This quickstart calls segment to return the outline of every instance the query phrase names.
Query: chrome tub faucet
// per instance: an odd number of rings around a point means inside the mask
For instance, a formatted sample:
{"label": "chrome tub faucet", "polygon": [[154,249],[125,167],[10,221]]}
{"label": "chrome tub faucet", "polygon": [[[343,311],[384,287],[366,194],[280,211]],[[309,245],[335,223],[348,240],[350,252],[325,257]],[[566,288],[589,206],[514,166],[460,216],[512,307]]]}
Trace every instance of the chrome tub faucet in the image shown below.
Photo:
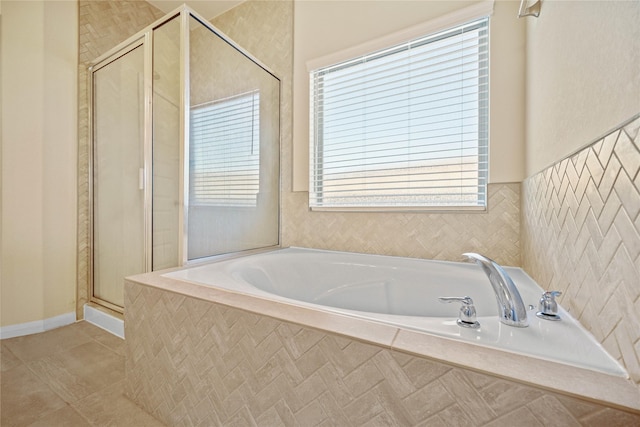
{"label": "chrome tub faucet", "polygon": [[517,327],[528,327],[527,311],[520,294],[517,289],[513,281],[504,269],[494,261],[482,255],[475,253],[465,253],[462,255],[469,259],[476,262],[483,270],[488,277],[495,294],[498,307],[498,314],[501,322],[507,325]]}

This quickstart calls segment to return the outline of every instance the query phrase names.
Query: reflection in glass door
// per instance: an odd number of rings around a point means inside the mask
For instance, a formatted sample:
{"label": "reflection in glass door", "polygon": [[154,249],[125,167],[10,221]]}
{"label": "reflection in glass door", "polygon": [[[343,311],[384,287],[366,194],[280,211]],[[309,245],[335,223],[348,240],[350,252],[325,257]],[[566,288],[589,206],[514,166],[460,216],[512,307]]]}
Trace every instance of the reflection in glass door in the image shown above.
{"label": "reflection in glass door", "polygon": [[279,141],[280,83],[278,79],[201,21],[192,17],[189,21],[189,117],[188,164],[187,261],[228,253],[279,245]]}
{"label": "reflection in glass door", "polygon": [[141,44],[93,71],[93,77],[93,231],[93,298],[110,307],[121,311],[124,303],[123,292],[123,280],[126,276],[143,272],[146,268],[145,233],[144,144],[144,90],[143,86],[144,48]]}

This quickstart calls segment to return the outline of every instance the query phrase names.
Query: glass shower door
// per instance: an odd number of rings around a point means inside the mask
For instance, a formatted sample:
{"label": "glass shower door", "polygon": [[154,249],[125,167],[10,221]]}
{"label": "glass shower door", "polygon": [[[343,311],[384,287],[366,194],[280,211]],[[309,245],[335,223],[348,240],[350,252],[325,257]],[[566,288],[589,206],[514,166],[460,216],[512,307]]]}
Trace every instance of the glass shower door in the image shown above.
{"label": "glass shower door", "polygon": [[144,33],[124,42],[95,60],[91,66],[91,208],[91,263],[90,267],[91,301],[122,312],[124,303],[124,278],[131,275],[179,266],[190,261],[220,254],[279,245],[279,132],[280,80],[185,7],[178,13],[168,15]]}
{"label": "glass shower door", "polygon": [[94,71],[93,78],[93,243],[93,298],[112,308],[121,310],[124,304],[123,289],[124,277],[146,271],[145,230],[144,147],[144,46],[140,44]]}

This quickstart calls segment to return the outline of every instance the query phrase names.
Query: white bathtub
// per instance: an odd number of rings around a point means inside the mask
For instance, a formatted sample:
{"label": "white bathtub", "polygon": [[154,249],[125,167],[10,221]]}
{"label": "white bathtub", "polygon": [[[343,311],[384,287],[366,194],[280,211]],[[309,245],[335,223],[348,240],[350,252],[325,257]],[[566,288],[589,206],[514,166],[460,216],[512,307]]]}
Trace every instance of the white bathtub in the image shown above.
{"label": "white bathtub", "polygon": [[[559,311],[562,321],[547,321],[534,316],[543,290],[520,268],[505,268],[515,283],[526,306],[533,307],[528,312],[529,327],[525,328],[510,327],[499,322],[495,297],[488,278],[476,264],[447,262],[296,248],[288,248],[275,251],[226,260],[166,273],[162,276],[300,306],[307,307],[375,321],[403,328],[455,339],[583,368],[616,376],[628,378],[626,371],[590,334],[561,307]],[[481,327],[477,329],[460,328],[456,323],[459,304],[441,304],[437,298],[442,296],[469,296],[473,299]]]}

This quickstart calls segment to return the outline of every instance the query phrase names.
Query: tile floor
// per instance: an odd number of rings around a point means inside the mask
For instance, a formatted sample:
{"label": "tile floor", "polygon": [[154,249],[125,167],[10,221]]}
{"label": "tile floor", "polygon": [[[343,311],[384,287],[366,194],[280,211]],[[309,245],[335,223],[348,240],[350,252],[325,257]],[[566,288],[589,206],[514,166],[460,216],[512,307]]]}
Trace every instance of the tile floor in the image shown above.
{"label": "tile floor", "polygon": [[152,427],[164,425],[123,396],[125,373],[124,341],[117,337],[87,322],[81,321],[74,324],[38,334],[1,340],[0,405],[0,423],[1,427],[20,426],[119,426]]}

